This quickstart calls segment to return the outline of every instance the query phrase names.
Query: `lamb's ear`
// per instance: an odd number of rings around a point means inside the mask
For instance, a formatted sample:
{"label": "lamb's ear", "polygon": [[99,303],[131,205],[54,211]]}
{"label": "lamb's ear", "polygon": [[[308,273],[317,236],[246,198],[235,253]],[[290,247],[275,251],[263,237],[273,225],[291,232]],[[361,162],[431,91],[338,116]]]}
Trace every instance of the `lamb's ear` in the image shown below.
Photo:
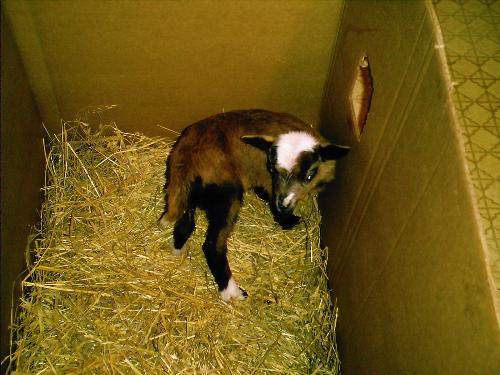
{"label": "lamb's ear", "polygon": [[245,143],[255,147],[266,152],[267,152],[274,142],[275,142],[276,138],[272,136],[266,135],[245,135],[241,137],[241,140]]}
{"label": "lamb's ear", "polygon": [[323,160],[335,160],[341,158],[346,155],[350,151],[350,147],[346,146],[331,144],[325,146],[321,146],[319,150],[320,151],[320,155]]}

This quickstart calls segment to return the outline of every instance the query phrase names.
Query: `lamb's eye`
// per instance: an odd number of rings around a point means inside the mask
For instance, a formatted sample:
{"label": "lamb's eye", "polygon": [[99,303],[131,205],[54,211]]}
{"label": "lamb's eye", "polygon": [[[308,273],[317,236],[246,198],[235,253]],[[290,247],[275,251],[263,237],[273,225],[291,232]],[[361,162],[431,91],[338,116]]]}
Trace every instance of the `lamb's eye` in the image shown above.
{"label": "lamb's eye", "polygon": [[314,169],[310,171],[309,172],[306,176],[305,180],[306,182],[310,182],[316,175],[317,173],[317,169]]}

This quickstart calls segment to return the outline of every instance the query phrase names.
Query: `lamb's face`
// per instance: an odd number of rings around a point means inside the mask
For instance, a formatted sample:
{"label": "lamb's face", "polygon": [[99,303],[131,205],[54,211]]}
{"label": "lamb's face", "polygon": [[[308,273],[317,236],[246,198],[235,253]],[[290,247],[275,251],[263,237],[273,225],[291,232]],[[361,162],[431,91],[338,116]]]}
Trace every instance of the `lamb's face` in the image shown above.
{"label": "lamb's face", "polygon": [[279,135],[275,138],[268,136],[242,136],[243,141],[267,152],[267,167],[272,176],[273,191],[270,203],[274,206],[278,213],[289,214],[294,210],[296,203],[304,198],[310,193],[318,192],[330,181],[334,179],[335,165],[335,160],[347,154],[350,148],[331,144],[321,145],[319,140],[309,133],[302,131],[293,131]]}
{"label": "lamb's face", "polygon": [[325,159],[326,155],[321,151],[326,148],[320,145],[318,140],[311,135],[305,132],[289,132],[280,136],[269,150],[268,155],[268,168],[272,175],[273,185],[273,193],[272,202],[279,213],[290,213],[294,210],[296,203],[304,198],[310,193],[315,193],[319,191],[330,181],[334,178],[335,166],[335,159]]}

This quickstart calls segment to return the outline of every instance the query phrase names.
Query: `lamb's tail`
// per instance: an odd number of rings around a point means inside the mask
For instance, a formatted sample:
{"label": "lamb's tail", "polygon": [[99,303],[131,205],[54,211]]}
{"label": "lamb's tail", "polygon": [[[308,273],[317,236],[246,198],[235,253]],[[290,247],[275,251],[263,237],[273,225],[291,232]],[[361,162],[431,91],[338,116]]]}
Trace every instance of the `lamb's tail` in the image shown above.
{"label": "lamb's tail", "polygon": [[160,225],[164,228],[174,223],[181,218],[181,217],[188,208],[191,190],[190,188],[191,182],[187,172],[184,167],[184,163],[177,162],[173,153],[171,153],[167,159],[165,176],[166,182],[164,187],[165,195],[165,209],[159,221]]}
{"label": "lamb's tail", "polygon": [[190,189],[190,182],[179,178],[173,178],[165,184],[165,208],[160,220],[160,226],[166,227],[180,219],[184,213],[188,208]]}

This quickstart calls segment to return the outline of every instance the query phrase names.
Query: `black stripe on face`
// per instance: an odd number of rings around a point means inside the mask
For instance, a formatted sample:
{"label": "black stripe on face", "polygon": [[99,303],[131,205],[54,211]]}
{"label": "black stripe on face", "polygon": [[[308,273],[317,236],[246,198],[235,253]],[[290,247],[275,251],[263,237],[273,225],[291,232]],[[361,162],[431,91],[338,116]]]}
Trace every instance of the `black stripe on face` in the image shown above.
{"label": "black stripe on face", "polygon": [[276,168],[277,158],[277,147],[275,146],[273,146],[268,150],[267,167],[268,171],[272,173],[274,172]]}
{"label": "black stripe on face", "polygon": [[320,160],[319,152],[316,150],[312,152],[304,152],[299,156],[297,164],[297,174],[300,180],[306,183],[310,182],[317,174]]}

